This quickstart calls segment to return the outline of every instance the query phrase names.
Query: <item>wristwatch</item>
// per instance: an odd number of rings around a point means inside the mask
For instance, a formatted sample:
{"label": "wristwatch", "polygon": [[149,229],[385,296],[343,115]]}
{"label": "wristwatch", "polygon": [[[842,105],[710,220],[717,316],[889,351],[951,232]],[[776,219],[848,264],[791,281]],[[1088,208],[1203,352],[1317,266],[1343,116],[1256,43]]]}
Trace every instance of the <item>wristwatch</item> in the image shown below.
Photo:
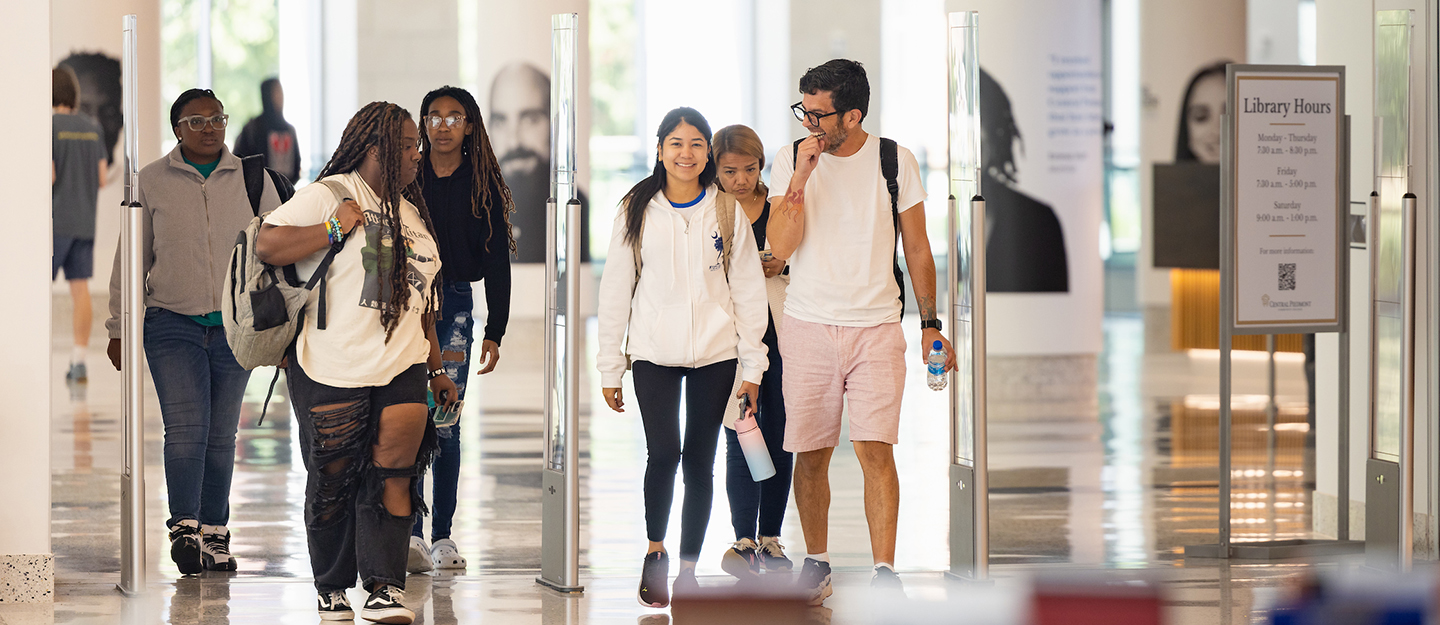
{"label": "wristwatch", "polygon": [[446,373],[444,366],[432,370],[428,370],[428,379],[434,379]]}
{"label": "wristwatch", "polygon": [[922,330],[932,328],[938,330],[942,330],[942,322],[938,319],[928,319],[926,320],[922,320],[921,325]]}

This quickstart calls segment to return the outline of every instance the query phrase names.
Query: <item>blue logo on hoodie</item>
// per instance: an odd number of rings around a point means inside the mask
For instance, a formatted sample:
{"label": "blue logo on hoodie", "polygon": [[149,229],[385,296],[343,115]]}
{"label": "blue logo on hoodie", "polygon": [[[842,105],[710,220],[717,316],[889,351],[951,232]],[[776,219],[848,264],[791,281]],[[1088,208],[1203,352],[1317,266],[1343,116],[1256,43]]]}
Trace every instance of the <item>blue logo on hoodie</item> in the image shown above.
{"label": "blue logo on hoodie", "polygon": [[708,268],[711,271],[715,271],[721,268],[721,257],[723,253],[723,240],[717,230],[712,235],[713,244],[717,253],[717,262]]}

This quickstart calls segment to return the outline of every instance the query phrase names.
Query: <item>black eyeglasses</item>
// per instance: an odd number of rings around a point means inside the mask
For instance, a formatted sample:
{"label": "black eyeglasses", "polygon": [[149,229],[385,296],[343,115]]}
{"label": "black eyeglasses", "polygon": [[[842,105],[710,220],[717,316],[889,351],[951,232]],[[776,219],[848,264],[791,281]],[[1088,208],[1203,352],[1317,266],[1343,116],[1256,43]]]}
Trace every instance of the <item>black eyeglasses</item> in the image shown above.
{"label": "black eyeglasses", "polygon": [[451,115],[443,117],[437,114],[431,114],[426,117],[427,123],[431,129],[435,129],[439,128],[442,122],[449,128],[453,128],[466,119],[464,115]]}
{"label": "black eyeglasses", "polygon": [[812,125],[818,126],[821,120],[827,117],[841,113],[838,109],[829,113],[822,113],[811,112],[804,109],[801,102],[797,102],[790,107],[797,120],[804,122],[808,121]]}
{"label": "black eyeglasses", "polygon": [[200,115],[193,115],[188,117],[180,118],[177,123],[180,122],[186,123],[190,130],[197,132],[203,130],[208,122],[215,130],[224,130],[227,125],[229,116],[226,114],[219,114],[212,117],[207,117]]}

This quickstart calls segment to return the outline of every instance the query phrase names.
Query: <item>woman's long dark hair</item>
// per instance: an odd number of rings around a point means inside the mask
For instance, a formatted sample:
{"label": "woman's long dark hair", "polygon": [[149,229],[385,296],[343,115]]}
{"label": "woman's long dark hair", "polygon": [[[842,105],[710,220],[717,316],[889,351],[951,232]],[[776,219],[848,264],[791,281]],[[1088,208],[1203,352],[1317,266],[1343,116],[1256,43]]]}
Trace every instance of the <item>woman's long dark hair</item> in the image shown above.
{"label": "woman's long dark hair", "polygon": [[1200,160],[1190,147],[1191,139],[1188,126],[1188,112],[1190,103],[1195,87],[1202,79],[1214,75],[1218,75],[1223,78],[1226,74],[1226,66],[1230,61],[1223,60],[1200,68],[1192,77],[1188,83],[1181,102],[1175,152],[1175,162],[1194,162]]}
{"label": "woman's long dark hair", "polygon": [[[402,188],[399,183],[405,148],[403,141],[403,122],[414,119],[403,107],[387,102],[372,102],[355,114],[348,123],[333,155],[317,177],[317,181],[328,176],[355,172],[360,168],[370,147],[377,147],[380,156],[382,177],[382,189],[376,189],[380,202],[382,231],[388,228],[393,238],[388,279],[389,301],[380,310],[387,344],[409,301],[408,261],[400,211],[402,197],[416,207],[431,237],[435,238],[435,230],[417,180]],[[429,284],[431,300],[438,307],[440,295],[440,279],[435,279]],[[385,264],[377,257],[377,271]]]}
{"label": "woman's long dark hair", "polygon": [[[664,190],[668,175],[658,154],[652,174],[639,182],[621,199],[625,209],[626,228],[625,241],[632,246],[637,245],[640,239],[645,208],[656,193]],[[699,177],[699,183],[704,190],[716,180],[717,168],[714,158],[708,158],[708,143],[712,134],[708,121],[695,108],[681,107],[669,111],[662,120],[657,133],[657,147],[662,145],[666,137],[670,134],[683,122],[695,127],[707,142],[707,162]]]}
{"label": "woman's long dark hair", "polygon": [[[466,122],[475,129],[461,141],[462,154],[469,157],[473,173],[472,196],[472,214],[477,218],[484,218],[489,230],[489,237],[493,238],[495,229],[490,216],[492,207],[498,203],[503,206],[502,213],[509,252],[515,253],[516,245],[510,221],[510,215],[515,209],[511,193],[503,178],[477,103],[471,94],[465,89],[446,85],[427,93],[422,100],[421,119],[426,117],[432,103],[442,97],[451,97],[460,103],[465,112]],[[427,172],[433,171],[428,154],[431,145],[428,135],[428,124],[422,122],[420,126],[421,148],[428,156],[422,159],[421,167]],[[485,251],[489,250],[490,238],[486,238]],[[417,181],[424,180],[422,175]]]}

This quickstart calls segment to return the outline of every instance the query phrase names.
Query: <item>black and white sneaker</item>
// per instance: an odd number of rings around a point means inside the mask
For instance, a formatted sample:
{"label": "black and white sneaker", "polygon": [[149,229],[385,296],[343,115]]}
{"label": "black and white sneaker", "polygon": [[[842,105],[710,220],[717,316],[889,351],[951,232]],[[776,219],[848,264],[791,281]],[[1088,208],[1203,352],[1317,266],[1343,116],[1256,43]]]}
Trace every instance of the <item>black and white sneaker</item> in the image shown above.
{"label": "black and white sneaker", "polygon": [[382,585],[370,594],[362,609],[361,618],[376,623],[402,625],[407,625],[413,622],[415,617],[414,612],[402,605],[403,592],[400,588],[390,585]]}
{"label": "black and white sneaker", "polygon": [[171,556],[181,574],[186,575],[200,574],[203,570],[200,543],[201,533],[199,524],[197,520],[185,519],[170,528],[169,537],[171,544]]}
{"label": "black and white sneaker", "polygon": [[757,578],[760,572],[760,562],[756,544],[749,538],[742,538],[733,544],[731,548],[725,551],[722,557],[721,568],[727,573],[737,578],[744,580]]}
{"label": "black and white sneaker", "polygon": [[816,606],[821,605],[833,592],[831,585],[831,570],[830,563],[816,560],[812,558],[805,558],[797,584],[798,588],[805,592],[809,603]]}
{"label": "black and white sneaker", "polygon": [[641,605],[652,608],[663,608],[669,605],[668,574],[668,553],[658,551],[648,554],[645,558],[638,593],[638,600]]}
{"label": "black and white sneaker", "polygon": [[762,566],[767,572],[782,573],[790,573],[793,569],[793,562],[784,554],[784,548],[777,537],[762,537],[757,552],[758,558]]}
{"label": "black and white sneaker", "polygon": [[230,552],[230,534],[226,526],[201,525],[201,554],[202,565],[205,570],[220,571],[237,571],[237,564]]}
{"label": "black and white sneaker", "polygon": [[322,621],[352,621],[355,615],[352,606],[343,590],[338,591],[324,592],[318,594],[318,610]]}

